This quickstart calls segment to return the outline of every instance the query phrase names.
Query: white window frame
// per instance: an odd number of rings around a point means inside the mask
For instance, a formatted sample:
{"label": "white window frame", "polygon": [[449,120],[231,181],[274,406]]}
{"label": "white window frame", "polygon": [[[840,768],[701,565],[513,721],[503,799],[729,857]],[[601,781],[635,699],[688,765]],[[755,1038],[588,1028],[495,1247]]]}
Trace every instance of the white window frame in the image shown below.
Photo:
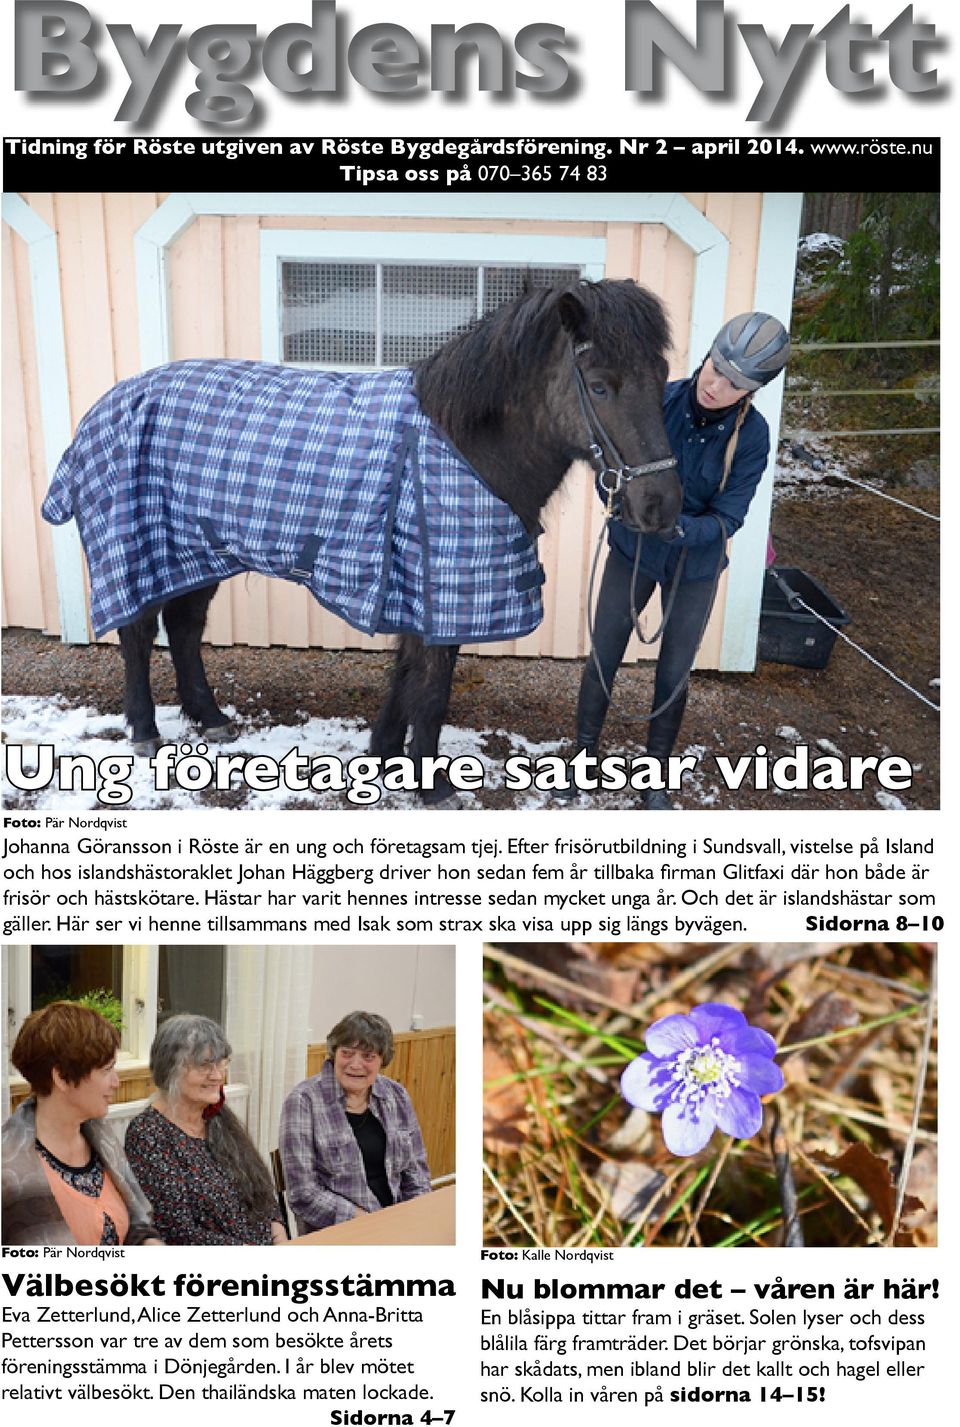
{"label": "white window frame", "polygon": [[[125,1065],[135,1062],[146,1063],[157,1023],[157,989],[159,958],[159,946],[130,945],[124,943],[122,965],[122,1002],[125,1031],[119,1062]],[[10,1043],[31,1009],[31,979],[30,960],[31,948],[29,944],[5,946],[7,1032]]]}
{"label": "white window frame", "polygon": [[[344,230],[269,229],[262,230],[260,237],[260,301],[262,357],[268,361],[283,363],[282,310],[282,263],[287,262],[335,262],[404,263],[423,265],[456,264],[466,266],[579,266],[584,277],[597,280],[603,276],[607,239],[567,235],[468,234],[447,232],[379,232]],[[372,371],[377,368],[337,362],[336,369]],[[323,370],[324,363],[295,363]]]}

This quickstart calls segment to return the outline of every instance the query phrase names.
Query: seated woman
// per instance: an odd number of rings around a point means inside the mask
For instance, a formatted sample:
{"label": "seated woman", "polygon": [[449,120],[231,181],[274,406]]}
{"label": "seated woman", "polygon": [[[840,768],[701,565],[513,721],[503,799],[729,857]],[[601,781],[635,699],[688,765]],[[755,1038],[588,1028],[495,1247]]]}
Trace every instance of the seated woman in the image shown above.
{"label": "seated woman", "polygon": [[296,1215],[301,1234],[330,1226],[430,1192],[430,1177],[421,1131],[408,1093],[400,1084],[379,1073],[392,1060],[394,1045],[392,1030],[383,1016],[355,1011],[342,1019],[327,1036],[327,1058],[319,1074],[298,1084],[285,1099],[281,1115],[280,1146],[288,1202]]}
{"label": "seated woman", "polygon": [[107,1132],[103,1120],[120,1082],[114,1067],[120,1039],[119,1031],[95,1010],[61,1000],[27,1016],[10,1053],[13,1064],[30,1086],[32,1093],[4,1124],[2,1134],[2,1241],[4,1245],[81,1246],[161,1244],[151,1223],[151,1210],[120,1147]]}
{"label": "seated woman", "polygon": [[269,1245],[287,1240],[270,1174],[238,1117],[226,1107],[224,1088],[231,1050],[220,1025],[206,1017],[181,1013],[160,1025],[150,1052],[150,1070],[157,1089],[151,1106],[132,1120],[126,1134],[126,1152],[137,1179],[153,1205],[156,1223],[166,1242],[175,1245]]}

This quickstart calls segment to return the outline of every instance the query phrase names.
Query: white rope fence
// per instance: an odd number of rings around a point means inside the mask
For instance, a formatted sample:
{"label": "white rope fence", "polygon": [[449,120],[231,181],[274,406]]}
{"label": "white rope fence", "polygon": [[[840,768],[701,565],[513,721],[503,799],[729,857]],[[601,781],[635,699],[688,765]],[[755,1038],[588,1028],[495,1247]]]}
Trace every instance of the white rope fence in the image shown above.
{"label": "white rope fence", "polygon": [[830,477],[848,482],[868,492],[936,522],[940,522],[941,517],[890,495],[854,478],[832,471]]}
{"label": "white rope fence", "polygon": [[[850,483],[868,492],[936,522],[940,523],[940,516],[892,496],[866,483],[841,472],[830,471],[830,478]],[[794,458],[803,462],[819,473],[825,470],[823,458],[807,450],[800,441],[792,437],[788,433],[782,439],[791,442],[790,453]]]}
{"label": "white rope fence", "polygon": [[930,708],[939,713],[941,707],[932,701],[883,664],[876,658],[808,604],[800,595],[795,592],[790,604],[801,607],[830,629],[872,664]]}

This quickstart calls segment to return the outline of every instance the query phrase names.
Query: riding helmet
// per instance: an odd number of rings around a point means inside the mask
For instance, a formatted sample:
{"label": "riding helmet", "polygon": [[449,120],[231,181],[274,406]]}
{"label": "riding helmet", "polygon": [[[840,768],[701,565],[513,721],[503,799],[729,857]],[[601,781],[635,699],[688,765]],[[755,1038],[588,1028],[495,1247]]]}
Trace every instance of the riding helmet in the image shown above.
{"label": "riding helmet", "polygon": [[774,379],[789,360],[791,347],[789,335],[780,320],[764,312],[755,311],[737,315],[728,321],[716,336],[709,356],[715,369],[738,388],[752,392]]}

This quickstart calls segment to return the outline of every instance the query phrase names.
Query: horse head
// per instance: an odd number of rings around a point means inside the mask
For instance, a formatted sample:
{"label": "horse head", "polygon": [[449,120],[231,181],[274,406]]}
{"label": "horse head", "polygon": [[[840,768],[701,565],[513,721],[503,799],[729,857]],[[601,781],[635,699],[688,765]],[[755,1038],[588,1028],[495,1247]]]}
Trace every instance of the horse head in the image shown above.
{"label": "horse head", "polygon": [[549,389],[554,421],[569,445],[571,458],[586,459],[593,465],[603,487],[618,496],[623,519],[632,527],[648,534],[672,529],[681,510],[682,491],[663,421],[662,403],[667,371],[666,353],[670,340],[668,322],[659,299],[630,280],[607,280],[569,288],[556,294],[556,310],[562,332],[561,355]]}

